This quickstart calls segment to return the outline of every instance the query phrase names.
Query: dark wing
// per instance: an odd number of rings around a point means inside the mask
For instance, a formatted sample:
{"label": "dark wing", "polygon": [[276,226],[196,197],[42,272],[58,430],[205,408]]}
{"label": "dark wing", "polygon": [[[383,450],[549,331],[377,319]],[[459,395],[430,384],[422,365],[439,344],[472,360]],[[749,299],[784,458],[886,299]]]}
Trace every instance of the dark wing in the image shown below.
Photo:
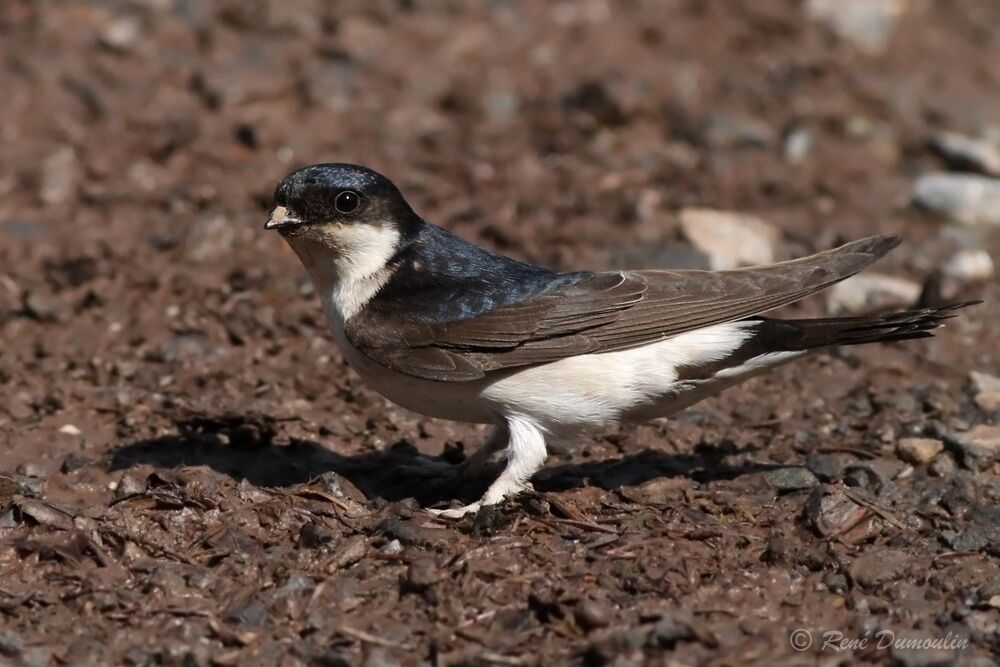
{"label": "dark wing", "polygon": [[692,270],[593,273],[583,279],[469,319],[448,323],[431,323],[366,308],[346,322],[346,338],[365,355],[387,367],[412,376],[439,381],[467,381],[482,378],[489,371],[554,361],[570,356],[626,349],[662,340],[698,328],[745,318],[795,301],[857,273],[899,244],[899,236],[887,235],[864,239],[802,259],[766,266],[719,272]]}

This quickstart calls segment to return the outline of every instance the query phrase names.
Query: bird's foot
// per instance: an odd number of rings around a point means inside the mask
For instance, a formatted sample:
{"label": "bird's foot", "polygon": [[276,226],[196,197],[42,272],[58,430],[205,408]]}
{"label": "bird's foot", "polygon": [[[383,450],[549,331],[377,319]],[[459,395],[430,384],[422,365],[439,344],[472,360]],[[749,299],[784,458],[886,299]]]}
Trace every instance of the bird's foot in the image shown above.
{"label": "bird's foot", "polygon": [[451,509],[427,509],[428,512],[439,517],[451,519],[458,519],[470,514],[478,513],[482,506],[480,501],[462,507]]}
{"label": "bird's foot", "polygon": [[494,493],[487,492],[481,500],[459,508],[447,509],[427,509],[428,512],[439,517],[453,519],[458,519],[471,514],[475,514],[485,507],[498,504],[507,498],[511,498],[526,490],[534,492],[534,487],[529,483],[525,483],[510,489],[505,493],[501,495]]}

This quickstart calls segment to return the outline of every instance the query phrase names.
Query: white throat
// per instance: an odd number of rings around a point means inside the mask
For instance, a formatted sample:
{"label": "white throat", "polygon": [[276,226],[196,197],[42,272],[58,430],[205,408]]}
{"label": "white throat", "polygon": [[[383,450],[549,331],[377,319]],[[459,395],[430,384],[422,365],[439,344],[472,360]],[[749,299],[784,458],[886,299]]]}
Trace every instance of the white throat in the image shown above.
{"label": "white throat", "polygon": [[305,266],[330,316],[343,323],[362,309],[381,288],[389,278],[388,262],[396,252],[401,235],[394,224],[371,225],[366,223],[351,225],[329,223],[289,237],[288,241]]}

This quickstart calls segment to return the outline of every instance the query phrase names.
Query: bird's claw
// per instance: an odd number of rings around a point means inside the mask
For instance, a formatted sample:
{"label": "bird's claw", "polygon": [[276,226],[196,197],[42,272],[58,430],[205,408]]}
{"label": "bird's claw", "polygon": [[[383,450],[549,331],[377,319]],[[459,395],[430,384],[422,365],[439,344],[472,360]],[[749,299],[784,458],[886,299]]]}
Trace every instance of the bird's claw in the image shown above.
{"label": "bird's claw", "polygon": [[449,509],[427,509],[428,512],[438,517],[452,519],[458,519],[470,514],[478,513],[482,506],[480,502],[476,502],[459,508]]}

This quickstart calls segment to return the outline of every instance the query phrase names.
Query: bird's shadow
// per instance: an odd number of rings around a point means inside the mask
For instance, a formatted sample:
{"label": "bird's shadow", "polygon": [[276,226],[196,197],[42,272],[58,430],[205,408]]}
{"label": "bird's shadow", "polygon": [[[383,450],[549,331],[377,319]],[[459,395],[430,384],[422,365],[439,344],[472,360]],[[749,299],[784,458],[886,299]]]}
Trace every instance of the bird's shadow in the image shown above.
{"label": "bird's shadow", "polygon": [[[419,473],[461,462],[463,455],[459,449],[447,449],[442,456],[427,456],[404,440],[384,450],[348,455],[337,453],[316,442],[298,439],[280,445],[274,442],[275,430],[273,422],[257,417],[225,415],[216,417],[200,417],[178,421],[176,433],[126,444],[112,452],[109,467],[111,471],[127,469],[141,463],[165,470],[181,466],[205,466],[230,477],[264,487],[288,487],[307,482],[332,471],[350,481],[369,499],[400,500],[411,497],[426,506],[454,499],[469,501],[478,498],[499,471],[500,465],[478,477],[463,479]],[[550,465],[534,476],[534,486],[539,491],[563,491],[588,485],[613,490],[663,477],[688,477],[700,482],[735,478],[764,468],[752,464],[733,466],[724,463],[724,458],[740,451],[731,442],[715,446],[697,446],[692,453],[678,454],[646,449],[616,459]]]}

